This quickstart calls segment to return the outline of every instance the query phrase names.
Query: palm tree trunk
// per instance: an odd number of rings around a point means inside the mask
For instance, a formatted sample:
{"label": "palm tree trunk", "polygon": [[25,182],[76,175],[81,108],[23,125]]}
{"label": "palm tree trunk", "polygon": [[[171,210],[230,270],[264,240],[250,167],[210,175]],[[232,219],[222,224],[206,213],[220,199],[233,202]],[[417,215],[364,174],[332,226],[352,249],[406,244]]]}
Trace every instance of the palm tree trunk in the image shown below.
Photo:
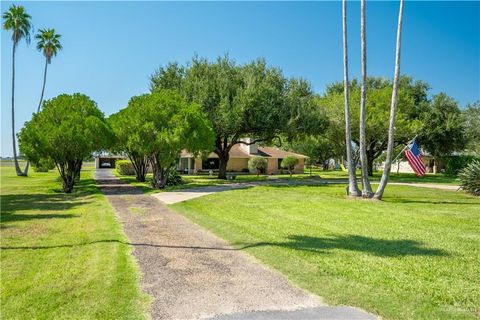
{"label": "palm tree trunk", "polygon": [[348,68],[347,27],[347,23],[346,0],[342,0],[342,9],[343,31],[343,52],[344,74],[344,88],[345,110],[345,125],[346,149],[349,175],[348,196],[359,196],[360,194],[357,183],[356,176],[356,167],[353,160],[352,150],[351,131],[350,124],[349,91]]}
{"label": "palm tree trunk", "polygon": [[392,95],[391,100],[391,106],[389,123],[388,142],[386,160],[381,180],[377,190],[374,196],[374,199],[381,200],[386,186],[388,182],[389,176],[391,169],[393,152],[394,144],[395,127],[395,122],[398,98],[398,93],[400,69],[401,36],[402,28],[403,12],[404,4],[404,0],[400,0],[400,6],[399,11],[397,31],[396,48],[395,67],[393,87]]}
{"label": "palm tree trunk", "polygon": [[23,174],[20,168],[17,157],[16,143],[15,130],[15,125],[14,127],[15,121],[14,103],[15,81],[15,59],[16,47],[16,43],[13,44],[12,61],[12,87],[11,108],[11,112],[12,124],[11,122],[12,130],[12,139],[13,151],[14,163],[17,176],[22,176]]}
{"label": "palm tree trunk", "polygon": [[43,100],[44,92],[46,81],[47,71],[48,61],[49,60],[45,59],[45,66],[44,71],[43,84],[40,99],[39,104],[37,109],[37,113],[40,112],[41,107]]}
{"label": "palm tree trunk", "polygon": [[366,86],[367,76],[366,45],[366,0],[361,0],[361,54],[362,76],[360,110],[360,122],[359,126],[360,130],[359,134],[360,136],[359,142],[362,179],[362,196],[365,198],[371,198],[373,194],[368,176],[368,165],[366,151],[366,138],[365,134],[366,120]]}

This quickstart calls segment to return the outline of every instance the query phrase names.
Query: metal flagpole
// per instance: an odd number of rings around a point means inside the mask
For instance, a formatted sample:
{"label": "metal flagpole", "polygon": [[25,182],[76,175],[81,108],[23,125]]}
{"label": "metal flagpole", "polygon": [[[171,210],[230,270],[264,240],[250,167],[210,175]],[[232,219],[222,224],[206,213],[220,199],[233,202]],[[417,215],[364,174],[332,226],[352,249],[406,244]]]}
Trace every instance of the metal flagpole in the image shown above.
{"label": "metal flagpole", "polygon": [[392,163],[396,161],[398,157],[402,154],[412,141],[413,141],[417,138],[418,134],[414,137],[414,138],[410,140],[407,144],[394,159],[392,162]]}

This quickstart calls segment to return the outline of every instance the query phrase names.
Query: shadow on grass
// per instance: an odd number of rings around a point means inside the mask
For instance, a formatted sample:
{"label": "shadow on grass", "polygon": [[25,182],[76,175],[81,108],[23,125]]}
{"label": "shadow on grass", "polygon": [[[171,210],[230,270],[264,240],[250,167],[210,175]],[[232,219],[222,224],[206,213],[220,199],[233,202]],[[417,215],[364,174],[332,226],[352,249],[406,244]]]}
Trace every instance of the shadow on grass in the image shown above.
{"label": "shadow on grass", "polygon": [[[448,201],[437,199],[424,200],[426,199],[424,198],[419,199],[411,198],[408,199],[404,198],[394,198],[386,197],[382,200],[385,202],[392,203],[415,203],[430,204],[434,204],[445,205],[443,204],[452,205],[478,205],[478,201],[474,201],[477,200],[473,198],[471,202],[459,201]],[[461,199],[464,200],[466,199]]]}
{"label": "shadow on grass", "polygon": [[[102,192],[96,187],[93,179],[82,179],[77,184],[71,194],[65,194],[61,188],[61,180],[59,180],[59,188],[49,189],[54,193],[24,194],[2,194],[1,199],[1,218],[2,228],[6,228],[5,223],[16,221],[23,221],[43,219],[62,219],[78,217],[78,215],[63,213],[38,213],[38,211],[64,211],[85,205],[91,202],[87,196]],[[36,212],[30,214],[29,211]]]}
{"label": "shadow on grass", "polygon": [[288,238],[289,241],[273,243],[263,243],[255,245],[250,245],[245,247],[268,246],[277,246],[297,250],[309,251],[317,253],[325,253],[329,250],[333,250],[338,249],[343,250],[364,252],[372,255],[384,257],[409,256],[448,256],[447,252],[441,249],[429,248],[424,247],[422,243],[417,241],[404,239],[398,240],[377,239],[358,235],[338,235],[331,237],[313,237],[301,235],[295,235]]}
{"label": "shadow on grass", "polygon": [[[37,211],[51,211],[68,210],[89,203],[88,201],[78,201],[73,195],[59,194],[8,194],[6,195],[2,195],[2,205],[1,218],[2,222],[5,222],[17,220],[42,219],[61,217],[70,217],[73,215],[67,214],[29,214],[28,215],[28,210]],[[17,214],[18,211],[27,211],[26,213]]]}
{"label": "shadow on grass", "polygon": [[280,247],[296,250],[309,251],[315,253],[329,253],[326,251],[337,249],[352,251],[358,251],[382,257],[415,256],[448,256],[449,254],[445,251],[440,249],[428,248],[423,247],[421,242],[410,240],[391,240],[377,239],[355,235],[347,235],[345,236],[337,236],[329,238],[323,238],[304,236],[295,236],[289,237],[289,241],[285,242],[261,242],[243,245],[235,248],[229,247],[189,246],[183,245],[169,245],[142,243],[130,243],[114,239],[100,240],[76,244],[65,244],[46,246],[29,246],[7,247],[1,247],[2,250],[36,250],[62,248],[68,248],[94,244],[99,243],[118,243],[138,247],[147,247],[172,249],[205,250],[230,251],[242,250],[250,248],[267,246]]}

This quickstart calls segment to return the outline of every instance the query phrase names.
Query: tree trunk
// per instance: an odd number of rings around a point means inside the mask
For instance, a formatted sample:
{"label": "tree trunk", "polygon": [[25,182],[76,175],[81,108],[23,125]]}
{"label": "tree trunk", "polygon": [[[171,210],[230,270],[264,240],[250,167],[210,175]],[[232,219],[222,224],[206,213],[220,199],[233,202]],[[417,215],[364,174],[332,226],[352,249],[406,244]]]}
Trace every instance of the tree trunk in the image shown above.
{"label": "tree trunk", "polygon": [[360,156],[362,179],[362,197],[367,198],[371,198],[373,194],[369,179],[368,164],[366,152],[366,137],[365,133],[366,121],[366,90],[367,72],[366,49],[366,0],[361,0],[361,52],[362,78],[361,89],[360,112],[360,122],[359,126],[360,130],[359,134],[360,138],[359,145],[360,151],[359,149]]}
{"label": "tree trunk", "polygon": [[67,175],[65,179],[63,179],[63,191],[66,193],[72,193],[74,187],[74,183],[75,179],[73,175]]}
{"label": "tree trunk", "polygon": [[74,170],[75,182],[79,182],[81,178],[80,176],[81,174],[81,169],[83,162],[83,160],[76,160],[74,164]]}
{"label": "tree trunk", "polygon": [[373,165],[375,158],[375,154],[374,150],[367,150],[367,172],[369,177],[372,177],[373,175]]}
{"label": "tree trunk", "polygon": [[229,158],[229,150],[223,150],[221,151],[216,151],[215,153],[218,155],[219,159],[219,168],[218,179],[222,179],[226,180],[227,178],[227,166]]}
{"label": "tree trunk", "polygon": [[158,159],[160,158],[156,155],[152,155],[150,158],[150,164],[152,167],[153,174],[152,185],[154,188],[161,189],[165,188],[167,180],[168,173],[169,167],[165,167]]}
{"label": "tree trunk", "polygon": [[393,153],[394,144],[395,128],[395,121],[397,108],[400,67],[401,37],[403,16],[404,0],[400,0],[400,4],[398,20],[397,33],[396,46],[395,69],[393,87],[392,95],[391,100],[391,106],[389,123],[388,142],[385,166],[380,183],[376,192],[374,198],[378,200],[381,200],[388,181],[391,169]]}
{"label": "tree trunk", "polygon": [[43,84],[40,99],[37,110],[37,113],[40,112],[41,107],[43,100],[45,86],[46,82],[47,70],[48,63],[48,59],[45,59],[44,75],[43,80]]}
{"label": "tree trunk", "polygon": [[23,172],[23,176],[28,176],[29,165],[29,161],[27,161],[26,165]]}
{"label": "tree trunk", "polygon": [[346,150],[348,166],[349,178],[348,192],[349,196],[357,196],[361,195],[357,185],[356,172],[356,168],[353,160],[352,147],[351,134],[350,121],[349,98],[349,91],[348,68],[348,59],[347,36],[347,21],[346,0],[342,0],[343,40],[343,53],[344,75],[344,88],[345,110],[345,124]]}
{"label": "tree trunk", "polygon": [[12,130],[12,139],[13,151],[14,163],[17,176],[22,176],[23,174],[20,168],[17,157],[16,143],[15,130],[15,115],[14,104],[15,82],[15,59],[16,47],[16,43],[13,44],[12,59],[12,81],[11,112],[11,116],[12,120],[11,124]]}
{"label": "tree trunk", "polygon": [[[58,163],[56,160],[55,162],[58,170],[62,179],[63,185],[63,191],[66,193],[70,193],[72,192],[74,187],[77,174],[76,170],[78,167],[77,163],[79,162],[77,161],[72,161],[64,163]],[[80,166],[81,168],[81,163]]]}
{"label": "tree trunk", "polygon": [[147,171],[148,161],[145,156],[136,154],[137,153],[128,153],[128,156],[134,168],[136,177],[136,180],[140,182],[145,182],[145,179]]}

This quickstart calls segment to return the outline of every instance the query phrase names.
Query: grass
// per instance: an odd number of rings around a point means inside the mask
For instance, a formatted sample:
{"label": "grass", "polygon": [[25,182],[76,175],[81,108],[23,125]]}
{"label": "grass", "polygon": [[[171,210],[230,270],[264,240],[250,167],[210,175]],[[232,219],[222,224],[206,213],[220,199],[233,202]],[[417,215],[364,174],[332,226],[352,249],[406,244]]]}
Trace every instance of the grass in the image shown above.
{"label": "grass", "polygon": [[104,196],[95,186],[91,169],[82,172],[82,180],[80,186],[70,195],[61,193],[61,184],[56,171],[45,173],[35,173],[32,169],[27,177],[16,177],[13,166],[0,166],[1,180],[1,305],[2,319],[145,319],[148,299],[140,290],[138,283],[139,274],[129,246],[124,243],[126,239],[111,207]]}
{"label": "grass", "polygon": [[322,297],[330,304],[357,306],[388,319],[474,319],[480,317],[480,199],[460,192],[389,185],[383,202],[345,199],[344,186],[332,186],[259,186],[248,189],[223,192],[172,205],[172,208],[254,256],[269,266],[281,272],[298,285]]}
{"label": "grass", "polygon": [[[182,175],[184,183],[180,185],[168,187],[162,190],[155,189],[151,187],[152,173],[146,175],[146,182],[140,182],[136,181],[134,176],[129,176],[121,175],[115,170],[113,170],[114,174],[121,179],[137,187],[145,193],[155,193],[165,191],[169,191],[222,184],[236,182],[248,182],[263,181],[269,179],[276,179],[295,180],[308,179],[312,177],[320,178],[325,180],[342,182],[348,180],[348,176],[347,172],[339,171],[325,171],[317,169],[313,169],[310,175],[309,169],[305,169],[305,173],[301,174],[294,174],[291,176],[288,174],[280,174],[268,176],[264,175],[257,176],[253,174],[238,174],[235,180],[225,180],[219,179],[215,176],[201,175]],[[459,185],[459,180],[454,176],[450,176],[442,174],[427,174],[422,177],[418,177],[414,174],[408,173],[392,173],[390,177],[390,182],[415,183],[429,183],[455,185]],[[374,176],[370,178],[372,182],[377,182],[381,179],[382,172],[374,172]],[[360,172],[357,173],[359,185],[361,181]]]}

